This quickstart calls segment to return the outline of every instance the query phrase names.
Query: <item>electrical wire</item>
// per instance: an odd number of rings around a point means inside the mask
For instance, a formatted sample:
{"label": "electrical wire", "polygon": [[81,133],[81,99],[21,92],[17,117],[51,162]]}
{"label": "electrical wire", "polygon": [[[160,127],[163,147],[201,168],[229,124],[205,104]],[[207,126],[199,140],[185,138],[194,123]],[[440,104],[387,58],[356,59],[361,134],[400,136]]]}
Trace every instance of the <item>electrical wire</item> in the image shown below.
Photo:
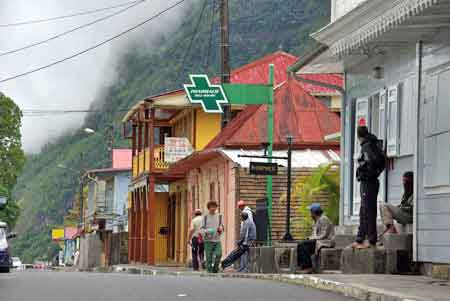
{"label": "electrical wire", "polygon": [[36,24],[71,18],[79,16],[83,16],[93,14],[104,11],[111,10],[125,6],[135,3],[140,1],[130,1],[112,6],[104,7],[96,9],[84,11],[76,13],[54,17],[24,21],[12,23],[0,24],[0,28],[14,27],[19,26],[27,25]]}
{"label": "electrical wire", "polygon": [[60,38],[72,33],[93,25],[107,20],[123,13],[136,6],[142,4],[147,0],[140,0],[138,1],[134,1],[131,5],[124,8],[116,12],[97,19],[88,23],[78,26],[66,31],[41,41],[29,44],[25,46],[15,49],[4,52],[0,52],[0,57],[20,52],[49,42]]}
{"label": "electrical wire", "polygon": [[180,80],[180,78],[184,69],[184,68],[186,61],[191,49],[196,36],[199,30],[200,25],[207,5],[207,0],[204,0],[203,4],[197,23],[193,32],[187,49],[185,53],[181,64],[178,69],[177,74],[178,74],[176,82],[177,84]]}
{"label": "electrical wire", "polygon": [[180,0],[163,10],[159,12],[147,19],[109,38],[82,51],[76,53],[70,56],[64,58],[43,66],[21,73],[8,77],[1,79],[0,83],[4,83],[15,79],[29,75],[65,62],[82,55],[102,46],[112,41],[121,37],[155,19],[185,2],[187,0]]}

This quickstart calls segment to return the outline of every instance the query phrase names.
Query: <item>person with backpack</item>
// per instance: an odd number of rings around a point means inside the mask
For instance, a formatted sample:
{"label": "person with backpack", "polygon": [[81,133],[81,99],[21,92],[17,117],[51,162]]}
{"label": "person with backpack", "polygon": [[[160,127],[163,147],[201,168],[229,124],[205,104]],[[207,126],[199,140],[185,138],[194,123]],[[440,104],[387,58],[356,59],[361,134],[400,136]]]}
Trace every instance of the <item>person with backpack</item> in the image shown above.
{"label": "person with backpack", "polygon": [[224,231],[223,218],[221,214],[217,212],[218,204],[214,201],[209,201],[207,204],[208,213],[203,218],[203,223],[202,228],[205,251],[207,270],[210,273],[218,273],[222,254],[221,238]]}
{"label": "person with backpack", "polygon": [[203,261],[204,257],[204,246],[203,239],[201,233],[202,223],[203,221],[202,212],[200,209],[196,209],[194,213],[194,218],[192,219],[189,233],[188,242],[190,244],[192,251],[192,262],[194,271],[199,271],[200,265]]}
{"label": "person with backpack", "polygon": [[[386,158],[377,137],[369,132],[367,126],[359,126],[357,129],[357,136],[361,146],[361,152],[358,161],[358,165],[356,173],[356,177],[360,184],[361,205],[360,206],[360,223],[356,240],[351,247],[358,249],[364,249],[375,246],[377,242],[377,200],[379,189],[379,182],[378,178],[385,169]],[[368,239],[368,244],[366,241],[366,236]]]}
{"label": "person with backpack", "polygon": [[248,219],[252,221],[253,223],[254,219],[254,213],[252,209],[248,206],[246,204],[244,200],[240,200],[237,205],[242,214],[242,212],[246,212],[248,215]]}

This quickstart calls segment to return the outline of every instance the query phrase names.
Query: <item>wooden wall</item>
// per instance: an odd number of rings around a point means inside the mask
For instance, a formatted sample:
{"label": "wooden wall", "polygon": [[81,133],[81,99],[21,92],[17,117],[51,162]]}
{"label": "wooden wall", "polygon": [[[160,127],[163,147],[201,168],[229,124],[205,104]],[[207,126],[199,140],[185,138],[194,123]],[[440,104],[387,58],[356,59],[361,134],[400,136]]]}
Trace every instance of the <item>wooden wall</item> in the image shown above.
{"label": "wooden wall", "polygon": [[[273,177],[273,221],[272,236],[273,240],[280,240],[285,233],[286,223],[286,199],[280,200],[283,194],[285,194],[287,189],[287,173],[285,168],[280,168],[278,175]],[[256,200],[264,198],[266,189],[266,176],[260,176],[250,175],[247,169],[239,168],[239,174],[237,182],[238,199],[244,200],[255,210]],[[307,229],[299,227],[300,220],[306,218],[311,218],[308,216],[304,216],[299,213],[299,209],[301,200],[292,194],[291,207],[291,233],[295,239],[302,239],[310,235],[311,229]],[[292,184],[301,177],[308,177],[313,171],[313,169],[292,169]],[[317,202],[321,203],[324,209],[327,207],[328,199],[327,195],[317,195]],[[239,224],[237,224],[235,229],[239,229]],[[240,220],[238,217],[236,221]]]}

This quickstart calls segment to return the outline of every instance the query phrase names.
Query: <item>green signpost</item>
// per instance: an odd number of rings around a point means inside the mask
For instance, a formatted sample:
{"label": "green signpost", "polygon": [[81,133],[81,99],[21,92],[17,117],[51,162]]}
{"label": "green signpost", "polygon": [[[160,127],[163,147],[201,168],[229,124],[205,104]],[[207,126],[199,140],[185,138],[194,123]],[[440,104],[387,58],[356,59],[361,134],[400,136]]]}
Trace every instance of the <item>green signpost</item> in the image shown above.
{"label": "green signpost", "polygon": [[[189,101],[194,104],[200,104],[205,112],[210,113],[224,113],[220,104],[243,105],[259,105],[264,104],[268,105],[268,141],[269,145],[267,150],[268,162],[272,163],[273,141],[273,116],[274,112],[273,108],[274,72],[274,64],[269,65],[269,83],[265,85],[237,84],[227,84],[217,85],[211,84],[207,75],[190,75],[191,84],[185,84],[184,87]],[[268,213],[269,217],[268,234],[268,244],[271,245],[272,241],[272,176],[268,174],[267,179],[266,191],[268,202]]]}

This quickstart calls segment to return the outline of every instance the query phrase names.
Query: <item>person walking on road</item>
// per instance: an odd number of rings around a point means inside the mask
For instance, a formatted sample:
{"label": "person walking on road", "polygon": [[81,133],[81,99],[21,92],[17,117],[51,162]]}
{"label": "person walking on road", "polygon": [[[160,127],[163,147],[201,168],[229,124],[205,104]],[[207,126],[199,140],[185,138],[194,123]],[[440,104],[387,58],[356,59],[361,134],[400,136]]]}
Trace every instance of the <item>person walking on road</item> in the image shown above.
{"label": "person walking on road", "polygon": [[[377,137],[369,132],[367,126],[359,126],[357,129],[357,136],[361,145],[361,153],[358,159],[358,167],[356,173],[357,179],[360,183],[361,206],[360,207],[360,223],[356,241],[351,247],[358,249],[363,249],[376,246],[377,240],[377,200],[379,189],[379,182],[378,178],[385,168],[386,160],[384,153],[379,144]],[[366,236],[368,239],[368,244],[366,241]]]}
{"label": "person walking on road", "polygon": [[203,239],[201,233],[202,223],[203,221],[202,212],[200,209],[196,209],[194,213],[194,217],[191,222],[188,240],[192,250],[192,258],[193,270],[198,271],[204,259],[204,244]]}
{"label": "person walking on road", "polygon": [[208,210],[208,214],[203,217],[202,230],[205,248],[206,258],[207,271],[210,273],[218,273],[222,254],[221,237],[224,231],[223,218],[221,214],[217,213],[218,204],[214,201],[210,201],[207,205]]}

